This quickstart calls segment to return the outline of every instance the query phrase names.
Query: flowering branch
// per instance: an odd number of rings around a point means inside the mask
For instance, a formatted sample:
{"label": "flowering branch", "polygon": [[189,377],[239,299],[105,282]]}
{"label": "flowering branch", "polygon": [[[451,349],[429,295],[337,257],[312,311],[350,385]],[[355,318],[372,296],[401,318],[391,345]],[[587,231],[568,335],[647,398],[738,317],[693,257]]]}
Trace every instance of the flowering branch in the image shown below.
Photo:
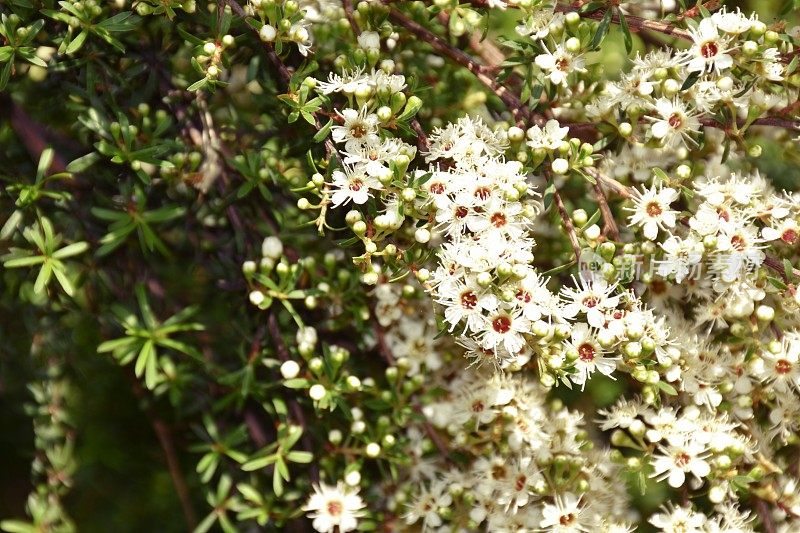
{"label": "flowering branch", "polygon": [[487,73],[483,65],[461,50],[450,45],[440,37],[431,32],[421,25],[407,17],[395,8],[390,8],[389,18],[427,43],[435,50],[473,73],[480,82],[494,93],[506,106],[518,122],[524,122],[528,114],[528,110],[514,94]]}

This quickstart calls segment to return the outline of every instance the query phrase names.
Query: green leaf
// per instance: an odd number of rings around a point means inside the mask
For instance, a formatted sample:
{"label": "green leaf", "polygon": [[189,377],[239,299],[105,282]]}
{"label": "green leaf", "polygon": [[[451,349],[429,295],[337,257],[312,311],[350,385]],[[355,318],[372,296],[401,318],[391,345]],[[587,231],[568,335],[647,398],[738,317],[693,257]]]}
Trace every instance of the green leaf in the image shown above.
{"label": "green leaf", "polygon": [[692,72],[687,78],[682,85],[680,89],[681,91],[685,91],[692,87],[698,80],[700,78],[701,72]]}
{"label": "green leaf", "polygon": [[671,181],[669,177],[663,169],[656,167],[652,168],[653,175],[665,184],[669,184]]}
{"label": "green leaf", "polygon": [[186,90],[189,91],[196,91],[203,88],[208,84],[209,80],[209,78],[205,77],[190,85]]}
{"label": "green leaf", "polygon": [[45,261],[41,268],[34,284],[34,292],[38,294],[42,293],[48,284],[52,276],[53,270],[52,264],[49,261]]}
{"label": "green leaf", "polygon": [[146,340],[140,349],[134,369],[135,374],[138,378],[142,376],[149,361],[155,354],[155,348],[152,340]]}
{"label": "green leaf", "polygon": [[13,259],[9,259],[4,262],[4,267],[9,268],[17,268],[31,266],[43,263],[46,259],[46,257],[39,255],[30,256],[18,257]]}
{"label": "green leaf", "polygon": [[119,32],[134,30],[142,18],[129,11],[125,11],[113,16],[99,23],[96,27],[101,28],[109,32]]}
{"label": "green leaf", "polygon": [[23,218],[23,213],[19,210],[14,210],[6,221],[0,230],[0,240],[5,240],[12,236],[21,222]]}
{"label": "green leaf", "polygon": [[8,533],[35,533],[39,531],[39,528],[29,523],[23,521],[17,520],[5,520],[0,523],[0,529]]}
{"label": "green leaf", "polygon": [[66,170],[71,173],[79,173],[84,171],[100,160],[101,156],[95,152],[90,152],[90,153],[79,158],[74,160],[68,164]]}
{"label": "green leaf", "polygon": [[613,10],[609,8],[606,10],[604,15],[600,22],[592,40],[589,46],[590,49],[594,49],[598,48],[600,44],[609,30],[613,15]]}
{"label": "green leaf", "polygon": [[293,378],[295,379],[290,379],[283,381],[283,385],[288,388],[293,389],[303,389],[309,387],[309,382],[307,379],[299,378]]}
{"label": "green leaf", "polygon": [[63,259],[71,257],[80,254],[84,252],[89,248],[89,244],[84,241],[74,243],[66,246],[58,250],[52,254],[52,257],[58,259]]}
{"label": "green leaf", "polygon": [[287,459],[292,462],[299,463],[310,463],[314,457],[312,453],[303,451],[292,451],[287,454]]}
{"label": "green leaf", "polygon": [[5,89],[10,78],[13,66],[13,54],[11,60],[3,65],[3,69],[0,72],[0,91],[3,91]]}
{"label": "green leaf", "polygon": [[784,273],[785,273],[787,280],[791,282],[794,278],[794,268],[792,264],[788,259],[784,259],[783,262]]}
{"label": "green leaf", "polygon": [[663,381],[659,381],[658,384],[658,388],[663,391],[667,394],[672,396],[676,396],[678,393],[676,389],[671,385]]}
{"label": "green leaf", "polygon": [[57,280],[66,294],[69,296],[73,296],[74,292],[74,288],[71,282],[62,268],[57,266],[53,268],[53,272]]}
{"label": "green leaf", "polygon": [[621,29],[623,33],[623,37],[626,50],[627,53],[630,54],[633,48],[632,37],[627,21],[623,12],[618,9],[617,12],[619,19],[619,24]]}
{"label": "green leaf", "polygon": [[550,182],[545,189],[543,197],[543,207],[544,211],[547,211],[552,203],[556,192],[556,187],[554,183]]}
{"label": "green leaf", "polygon": [[276,496],[279,497],[283,494],[283,479],[277,467],[273,472],[273,491]]}
{"label": "green leaf", "polygon": [[116,351],[122,348],[125,348],[138,341],[139,339],[133,337],[122,337],[122,338],[106,341],[100,344],[97,348],[97,353],[104,353]]}
{"label": "green leaf", "polygon": [[241,466],[242,470],[249,472],[262,469],[269,465],[274,463],[277,459],[277,455],[273,454],[265,456],[259,458],[253,459],[245,463]]}
{"label": "green leaf", "polygon": [[313,138],[314,142],[320,142],[326,139],[331,129],[333,124],[333,120],[329,119],[327,123],[315,134]]}
{"label": "green leaf", "polygon": [[78,51],[82,47],[85,42],[88,35],[88,31],[84,30],[75,38],[73,39],[67,47],[65,52],[68,56]]}

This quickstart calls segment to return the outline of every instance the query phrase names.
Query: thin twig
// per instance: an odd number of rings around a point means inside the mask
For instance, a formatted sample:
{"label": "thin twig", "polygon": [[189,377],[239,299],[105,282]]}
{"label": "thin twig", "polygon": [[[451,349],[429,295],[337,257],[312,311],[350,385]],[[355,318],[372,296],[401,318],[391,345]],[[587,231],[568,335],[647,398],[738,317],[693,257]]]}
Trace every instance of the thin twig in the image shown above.
{"label": "thin twig", "polygon": [[412,129],[417,135],[417,145],[420,153],[429,153],[430,145],[427,137],[421,125],[416,118],[415,118],[410,121],[410,125]]}
{"label": "thin twig", "polygon": [[[666,22],[650,20],[635,16],[628,15],[624,18],[632,32],[638,32],[642,30],[648,30],[661,33],[685,40],[691,40],[691,34],[686,30],[678,28],[671,24]],[[575,12],[579,14],[582,18],[601,20],[605,15],[605,10],[599,10],[588,12],[582,12],[580,7],[569,5],[556,5],[555,11],[564,13]],[[620,24],[619,12],[617,10],[612,17],[611,22],[615,24]]]}
{"label": "thin twig", "polygon": [[345,12],[346,17],[355,36],[359,36],[361,33],[360,27],[358,25],[357,21],[355,20],[353,7],[352,0],[342,0],[342,5]]}
{"label": "thin twig", "polygon": [[599,183],[606,186],[620,196],[626,199],[632,198],[636,193],[635,189],[627,187],[627,186],[612,178],[603,174],[597,169],[593,167],[584,168],[584,171],[595,179]]}
{"label": "thin twig", "polygon": [[619,241],[620,237],[619,230],[606,198],[605,194],[601,186],[599,181],[595,181],[593,188],[595,192],[595,197],[598,203],[604,222],[603,234],[611,237],[615,241]]}
{"label": "thin twig", "polygon": [[[186,522],[190,530],[194,529],[197,524],[197,516],[191,501],[190,493],[179,462],[169,426],[164,422],[150,405],[145,404],[144,411],[156,435],[165,457],[172,482],[179,499]],[[144,400],[147,396],[136,378],[131,378],[133,391],[137,398]]]}
{"label": "thin twig", "polygon": [[[562,199],[557,189],[554,188],[554,203],[555,203],[565,231],[566,232],[575,255],[575,259],[577,262],[580,258],[580,245],[578,239],[576,230],[572,221],[567,212]],[[547,180],[553,183],[553,176],[548,172],[546,172]]]}
{"label": "thin twig", "polygon": [[502,101],[518,123],[524,123],[527,119],[528,111],[517,96],[488,73],[486,68],[470,55],[451,45],[443,39],[418,23],[410,19],[395,8],[389,8],[389,18],[431,46],[434,50],[467,69],[485,86],[489,89]]}
{"label": "thin twig", "polygon": [[766,501],[760,498],[754,496],[753,501],[755,509],[761,521],[763,527],[764,533],[776,533],[777,530],[771,515],[769,507]]}

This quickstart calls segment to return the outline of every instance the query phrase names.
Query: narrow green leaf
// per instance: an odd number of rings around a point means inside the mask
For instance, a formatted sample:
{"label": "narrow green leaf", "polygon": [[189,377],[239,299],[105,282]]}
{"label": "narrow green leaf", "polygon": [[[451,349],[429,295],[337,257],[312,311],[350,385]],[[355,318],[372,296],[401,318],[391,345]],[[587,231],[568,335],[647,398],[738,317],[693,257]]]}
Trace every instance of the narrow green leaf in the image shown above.
{"label": "narrow green leaf", "polygon": [[64,271],[60,266],[55,266],[57,267],[53,267],[53,272],[57,280],[64,291],[69,297],[73,296],[74,292],[74,288],[71,282],[68,277]]}
{"label": "narrow green leaf", "polygon": [[71,257],[82,253],[86,251],[89,247],[88,242],[82,241],[80,242],[74,243],[66,246],[60,249],[53,253],[52,257],[58,259],[63,259]]}
{"label": "narrow green leaf", "polygon": [[623,37],[626,51],[629,55],[632,51],[633,45],[631,32],[624,14],[621,10],[618,9],[617,12],[619,19],[619,24],[621,29],[623,33]]}
{"label": "narrow green leaf", "polygon": [[613,10],[609,8],[610,9],[606,9],[605,13],[599,24],[592,40],[589,46],[590,49],[597,49],[609,30],[613,15]]}
{"label": "narrow green leaf", "polygon": [[68,56],[78,51],[84,44],[89,33],[85,30],[79,34],[76,38],[72,39],[65,52]]}
{"label": "narrow green leaf", "polygon": [[31,266],[43,263],[47,258],[43,256],[36,255],[34,256],[28,256],[11,259],[4,261],[4,267],[9,268],[17,268]]}
{"label": "narrow green leaf", "polygon": [[34,284],[34,292],[38,294],[42,293],[48,284],[52,276],[53,270],[51,263],[49,261],[45,261],[41,268]]}

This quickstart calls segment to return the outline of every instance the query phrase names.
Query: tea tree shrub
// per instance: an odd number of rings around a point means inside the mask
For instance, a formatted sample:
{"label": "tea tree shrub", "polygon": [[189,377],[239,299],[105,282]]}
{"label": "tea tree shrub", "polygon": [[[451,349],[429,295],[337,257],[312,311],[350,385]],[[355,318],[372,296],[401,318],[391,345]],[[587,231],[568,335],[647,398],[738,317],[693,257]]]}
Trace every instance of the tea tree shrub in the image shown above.
{"label": "tea tree shrub", "polygon": [[799,123],[796,1],[759,2],[474,0],[470,2],[310,0],[6,0],[0,4],[0,259],[2,263],[0,411],[4,421],[2,530],[10,532],[133,531],[318,531],[791,532],[800,530],[800,269]]}

